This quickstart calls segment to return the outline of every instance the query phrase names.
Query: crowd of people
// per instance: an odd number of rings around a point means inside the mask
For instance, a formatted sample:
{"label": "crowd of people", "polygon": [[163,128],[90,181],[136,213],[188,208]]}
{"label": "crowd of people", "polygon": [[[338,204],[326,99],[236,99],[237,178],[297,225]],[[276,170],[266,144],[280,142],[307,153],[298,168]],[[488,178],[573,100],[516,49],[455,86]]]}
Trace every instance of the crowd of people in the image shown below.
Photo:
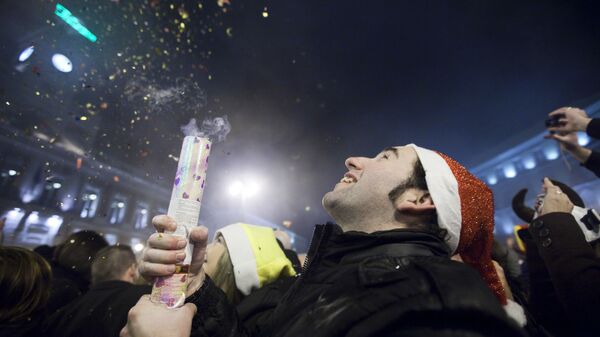
{"label": "crowd of people", "polygon": [[[170,336],[596,336],[600,326],[594,315],[600,306],[600,217],[569,185],[545,177],[534,205],[525,205],[527,190],[518,191],[513,200],[513,210],[526,224],[517,228],[514,245],[507,246],[494,240],[494,206],[492,190],[460,164],[445,154],[411,144],[386,148],[374,157],[351,157],[345,161],[347,172],[323,200],[323,206],[335,222],[316,226],[306,257],[293,251],[285,232],[238,222],[216,231],[210,244],[206,227],[192,228],[188,241],[169,234],[178,224],[165,214],[152,218],[157,232],[149,237],[139,262],[128,245],[109,245],[102,236],[92,231],[77,231],[56,247],[40,246],[33,250],[17,247],[0,246],[0,336]],[[556,140],[584,166],[600,177],[600,153],[578,145],[576,132],[587,132],[590,137],[600,138],[600,120],[591,118],[578,108],[561,108],[549,114],[548,138]],[[194,246],[188,273],[185,305],[173,309],[151,300],[152,282],[158,277],[172,276],[185,256],[185,247],[190,241]]]}

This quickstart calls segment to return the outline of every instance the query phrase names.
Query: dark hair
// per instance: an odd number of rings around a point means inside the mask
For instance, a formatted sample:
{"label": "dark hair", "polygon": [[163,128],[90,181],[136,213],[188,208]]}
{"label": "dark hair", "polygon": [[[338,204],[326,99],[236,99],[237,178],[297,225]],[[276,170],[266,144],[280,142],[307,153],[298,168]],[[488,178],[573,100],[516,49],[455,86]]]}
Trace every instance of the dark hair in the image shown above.
{"label": "dark hair", "polygon": [[[426,173],[420,160],[417,158],[413,165],[413,171],[412,175],[402,182],[389,192],[388,196],[391,202],[395,202],[397,198],[404,194],[409,189],[416,189],[425,191],[429,191],[426,180]],[[439,227],[437,218],[437,214],[435,214],[424,221],[425,222],[412,228],[418,228],[431,233],[443,240],[446,241],[448,235],[448,231]]]}
{"label": "dark hair", "polygon": [[60,266],[66,269],[74,271],[89,282],[91,278],[91,266],[93,259],[97,252],[108,245],[107,241],[99,234],[94,231],[84,230],[72,234],[55,250],[54,261]]}
{"label": "dark hair", "polygon": [[45,307],[50,294],[50,287],[52,276],[51,270],[47,261],[39,255],[26,249],[18,247],[0,247],[0,299],[0,322],[4,323],[18,321],[29,317],[37,311]]}
{"label": "dark hair", "polygon": [[115,280],[119,280],[121,277],[131,266],[136,264],[136,258],[130,246],[126,245],[114,245],[112,246],[104,247],[96,254],[93,262],[91,268],[92,284],[96,284],[100,282]]}

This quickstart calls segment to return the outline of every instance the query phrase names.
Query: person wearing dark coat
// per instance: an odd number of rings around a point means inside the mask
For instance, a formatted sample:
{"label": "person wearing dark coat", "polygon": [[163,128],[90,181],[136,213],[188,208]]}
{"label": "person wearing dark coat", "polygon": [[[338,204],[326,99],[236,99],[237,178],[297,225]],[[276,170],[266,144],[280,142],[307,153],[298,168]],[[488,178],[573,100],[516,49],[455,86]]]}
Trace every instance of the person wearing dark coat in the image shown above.
{"label": "person wearing dark coat", "polygon": [[528,229],[519,231],[518,235],[526,245],[526,258],[530,275],[530,307],[541,324],[556,336],[596,336],[600,325],[595,318],[600,300],[600,263],[593,248],[587,241],[576,219],[571,213],[574,206],[585,207],[582,199],[571,189],[563,184],[554,184],[549,180],[545,180],[546,198],[555,198],[549,201],[546,200],[538,206],[537,215],[535,210],[522,207],[516,209],[518,215],[525,220],[532,222]]}
{"label": "person wearing dark coat", "polygon": [[135,256],[130,247],[126,245],[107,246],[98,252],[92,265],[92,286],[85,294],[51,315],[47,322],[46,329],[49,336],[61,336],[68,337],[83,336],[116,337],[127,321],[127,314],[130,309],[139,299],[142,295],[151,293],[151,285],[138,285],[132,284],[137,278],[137,265]]}
{"label": "person wearing dark coat", "polygon": [[96,232],[87,230],[83,230],[78,232],[70,234],[63,243],[57,246],[54,250],[54,256],[51,264],[53,275],[50,298],[47,306],[48,312],[54,312],[83,294],[89,289],[91,278],[91,265],[97,252],[109,244],[101,235]]}
{"label": "person wearing dark coat", "polygon": [[[515,304],[511,305],[491,259],[493,220],[493,201],[490,189],[448,156],[412,145],[388,148],[373,158],[349,158],[346,162],[347,174],[323,199],[323,205],[338,224],[317,225],[309,249],[303,272],[287,287],[269,289],[259,298],[255,292],[245,299],[249,307],[260,308],[251,316],[256,320],[251,324],[243,320],[197,263],[190,270],[192,275],[185,306],[175,311],[143,299],[134,306],[122,335],[153,336],[196,336],[393,336],[524,336],[523,330],[518,327]],[[146,276],[166,276],[175,262],[172,256],[178,252],[176,238],[166,233],[150,237],[139,271]],[[192,261],[202,261],[207,232],[202,228],[193,228],[189,238],[196,245]],[[158,216],[152,220],[159,232],[174,229],[176,225],[168,216]],[[167,317],[178,324],[155,324],[156,317]],[[453,254],[459,254],[464,263],[451,260]],[[183,330],[181,320],[186,320],[192,325]]]}
{"label": "person wearing dark coat", "polygon": [[600,139],[600,119],[597,118],[591,119],[584,110],[570,107],[564,107],[554,111],[549,114],[550,119],[554,118],[557,122],[547,128],[551,133],[545,137],[551,139],[555,139],[581,163],[581,165],[593,172],[596,176],[600,177],[600,151],[589,149],[579,145],[576,132],[586,132],[591,138]]}

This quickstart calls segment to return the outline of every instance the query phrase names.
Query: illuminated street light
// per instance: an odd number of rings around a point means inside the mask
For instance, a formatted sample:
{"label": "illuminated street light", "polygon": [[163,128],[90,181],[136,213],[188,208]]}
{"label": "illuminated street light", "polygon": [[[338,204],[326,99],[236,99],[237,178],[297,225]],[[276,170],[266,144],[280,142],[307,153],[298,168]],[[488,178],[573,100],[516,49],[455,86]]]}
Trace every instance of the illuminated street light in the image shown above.
{"label": "illuminated street light", "polygon": [[53,183],[52,187],[55,189],[60,189],[62,186],[62,184],[58,182],[54,182],[56,183]]}
{"label": "illuminated street light", "polygon": [[88,197],[88,199],[94,201],[92,200],[96,200],[97,196],[98,195],[91,193],[93,194],[89,194]]}
{"label": "illuminated street light", "polygon": [[260,185],[255,181],[245,181],[243,182],[238,180],[233,182],[229,187],[229,194],[234,197],[240,196],[244,198],[248,198],[257,195],[260,191]]}
{"label": "illuminated street light", "polygon": [[117,205],[118,208],[123,208],[125,206],[124,202],[118,202]]}
{"label": "illuminated street light", "polygon": [[10,176],[15,176],[18,172],[15,170],[12,169],[8,170],[9,177]]}
{"label": "illuminated street light", "polygon": [[250,182],[252,183],[245,184],[243,194],[244,192],[244,196],[249,197],[255,196],[259,192],[260,188],[260,186],[255,182]]}
{"label": "illuminated street light", "polygon": [[142,243],[139,243],[135,244],[133,248],[135,252],[140,252],[144,249],[144,245]]}
{"label": "illuminated street light", "polygon": [[229,188],[229,192],[231,196],[238,196],[242,194],[244,188],[244,184],[240,181],[236,181],[232,183]]}

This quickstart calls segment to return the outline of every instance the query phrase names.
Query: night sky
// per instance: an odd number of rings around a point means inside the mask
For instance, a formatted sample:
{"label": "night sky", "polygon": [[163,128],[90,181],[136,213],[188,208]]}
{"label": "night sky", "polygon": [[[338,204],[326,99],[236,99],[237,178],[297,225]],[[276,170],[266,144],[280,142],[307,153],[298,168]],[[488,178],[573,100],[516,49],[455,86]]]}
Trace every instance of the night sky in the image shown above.
{"label": "night sky", "polygon": [[[313,224],[329,220],[319,204],[322,196],[345,174],[344,159],[351,155],[371,156],[388,146],[413,142],[445,152],[471,167],[513,144],[543,130],[544,115],[557,107],[590,103],[600,92],[600,9],[595,1],[251,1],[73,0],[60,2],[99,38],[96,44],[86,40],[54,15],[55,1],[28,0],[0,2],[0,119],[34,138],[42,134],[71,141],[83,156],[138,169],[147,178],[169,187],[174,175],[182,137],[181,127],[194,117],[200,121],[226,115],[232,128],[225,141],[214,146],[205,201],[213,207],[230,207],[234,202],[227,194],[228,183],[249,174],[263,180],[262,194],[247,202],[247,210],[276,223],[292,219],[292,228],[308,238]],[[72,73],[58,73],[49,60],[53,53],[64,53],[73,63]],[[26,62],[18,62],[19,52],[32,44],[37,49]]]}

